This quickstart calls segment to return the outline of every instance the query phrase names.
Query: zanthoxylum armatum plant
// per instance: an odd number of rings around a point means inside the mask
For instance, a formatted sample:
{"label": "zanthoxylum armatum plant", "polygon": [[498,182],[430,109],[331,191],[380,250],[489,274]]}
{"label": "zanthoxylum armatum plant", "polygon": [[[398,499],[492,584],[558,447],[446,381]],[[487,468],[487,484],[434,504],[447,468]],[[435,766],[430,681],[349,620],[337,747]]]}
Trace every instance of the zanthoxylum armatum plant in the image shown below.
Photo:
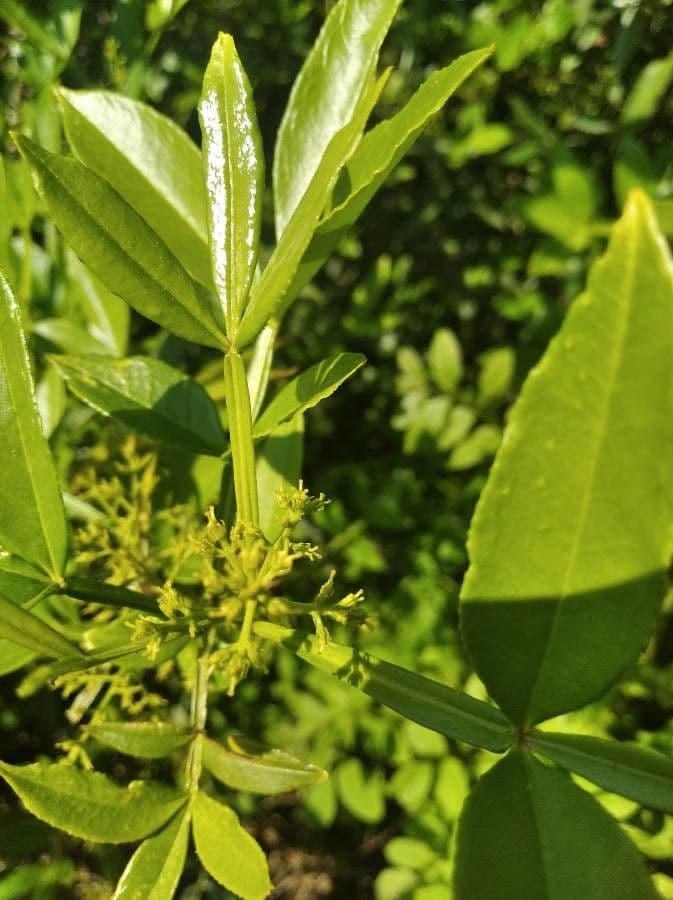
{"label": "zanthoxylum armatum plant", "polygon": [[[3,673],[29,667],[19,690],[25,695],[50,683],[72,700],[67,714],[73,731],[58,762],[0,763],[0,774],[35,816],[87,842],[139,843],[117,887],[115,898],[172,898],[192,842],[205,869],[227,890],[251,900],[273,891],[263,852],[226,802],[226,789],[273,795],[327,778],[323,770],[239,735],[220,745],[208,736],[209,689],[216,679],[232,696],[251,669],[264,671],[280,645],[415,721],[459,741],[502,755],[466,800],[454,847],[455,896],[461,900],[561,900],[568,897],[617,900],[657,897],[643,861],[615,821],[568,773],[656,809],[673,814],[673,760],[639,746],[552,731],[544,722],[600,697],[639,656],[665,590],[673,523],[673,262],[648,198],[635,191],[559,333],[525,384],[476,512],[469,539],[470,566],[461,595],[463,639],[494,703],[484,702],[357,650],[355,632],[362,620],[361,593],[336,596],[331,572],[311,600],[292,595],[297,574],[319,565],[321,549],[302,539],[301,519],[327,501],[309,494],[301,481],[302,416],[364,365],[362,356],[342,352],[307,369],[265,401],[274,347],[283,316],[420,132],[492,50],[474,50],[433,74],[395,116],[364,131],[388,73],[376,76],[377,54],[400,0],[339,0],[294,84],[276,143],[272,175],[277,243],[264,267],[258,260],[264,163],[250,86],[230,36],[218,36],[206,71],[200,105],[201,153],[175,125],[144,105],[106,92],[58,91],[72,157],[52,154],[23,135],[15,138],[48,214],[81,262],[112,292],[171,334],[214,350],[223,357],[226,422],[203,386],[167,364],[149,357],[55,356],[53,360],[77,399],[157,443],[225,461],[220,504],[195,520],[183,504],[155,510],[156,456],[133,438],[123,444],[115,476],[97,480],[79,472],[79,500],[92,514],[70,534],[55,466],[37,414],[20,307],[4,277],[0,282],[0,485],[0,628]],[[125,786],[91,767],[90,741],[140,760],[170,760],[173,783],[139,779]],[[160,677],[146,684],[145,673],[178,672],[190,697],[183,724],[161,718]],[[334,642],[329,624],[352,626],[352,645]],[[161,543],[148,523],[159,522]]]}

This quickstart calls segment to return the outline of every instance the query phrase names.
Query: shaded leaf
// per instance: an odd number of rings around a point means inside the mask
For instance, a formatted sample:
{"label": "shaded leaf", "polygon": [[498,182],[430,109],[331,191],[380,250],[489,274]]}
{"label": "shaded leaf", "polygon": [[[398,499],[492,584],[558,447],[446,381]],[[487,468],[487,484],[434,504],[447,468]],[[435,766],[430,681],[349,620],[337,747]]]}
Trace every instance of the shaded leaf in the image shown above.
{"label": "shaded leaf", "polygon": [[124,754],[145,759],[157,759],[167,756],[175,750],[187,745],[192,738],[192,729],[180,728],[169,723],[157,722],[103,722],[90,726],[88,731],[99,742]]}
{"label": "shaded leaf", "polygon": [[60,660],[63,659],[83,657],[77,647],[65,638],[57,631],[32,613],[19,606],[0,594],[0,637],[41,655]]}
{"label": "shaded leaf", "polygon": [[258,488],[260,528],[268,541],[273,542],[280,534],[287,512],[279,503],[279,493],[291,491],[297,487],[302,468],[304,444],[304,424],[302,415],[278,427],[273,434],[265,439],[256,452],[256,475]]}

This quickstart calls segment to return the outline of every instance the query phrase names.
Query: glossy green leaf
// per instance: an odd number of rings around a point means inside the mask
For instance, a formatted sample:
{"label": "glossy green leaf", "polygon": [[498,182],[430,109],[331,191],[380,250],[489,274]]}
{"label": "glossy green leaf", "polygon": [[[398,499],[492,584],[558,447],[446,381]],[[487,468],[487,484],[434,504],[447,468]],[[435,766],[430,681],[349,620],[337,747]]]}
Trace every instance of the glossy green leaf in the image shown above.
{"label": "glossy green leaf", "polygon": [[72,391],[83,401],[103,414],[117,418],[130,428],[148,435],[160,442],[192,452],[219,456],[226,450],[228,443],[215,404],[201,385],[165,363],[149,357],[131,357],[120,360],[99,356],[53,356],[52,360],[62,373]]}
{"label": "glossy green leaf", "polygon": [[169,723],[155,722],[102,722],[89,727],[89,732],[97,741],[124,754],[145,759],[156,759],[164,757],[189,743],[192,737],[191,729],[177,727]]}
{"label": "glossy green leaf", "polygon": [[255,631],[259,636],[283,643],[308,663],[337,677],[342,681],[360,690],[411,720],[450,737],[497,753],[506,751],[511,745],[513,738],[513,729],[499,710],[468,695],[400,667],[380,660],[370,654],[331,641],[323,650],[319,649],[316,637],[297,631],[259,622],[255,626]]}
{"label": "glossy green leaf", "polygon": [[330,211],[322,218],[283,301],[284,309],[312,278],[361,214],[371,199],[432,119],[467,78],[491,55],[493,47],[470,52],[460,57],[447,67],[432,74],[400,111],[365,134],[349,160],[335,188],[336,201]]}
{"label": "glossy green leaf", "polygon": [[224,314],[228,337],[233,339],[246,302],[255,269],[259,244],[264,184],[264,159],[251,88],[230,35],[220,34],[213,47],[209,63],[205,73],[199,111],[202,135],[210,250],[214,282]]}
{"label": "glossy green leaf", "polygon": [[132,856],[117,885],[112,900],[171,900],[175,894],[186,860],[190,831],[190,811],[187,805],[181,812],[158,832],[145,840]]}
{"label": "glossy green leaf", "polygon": [[383,75],[378,82],[365,92],[356,107],[353,118],[346,126],[336,133],[327,146],[307,189],[282,234],[261,276],[253,285],[235,344],[240,348],[251,342],[274,315],[301,261],[336,182],[339,173],[357,145],[366,122],[387,77]]}
{"label": "glossy green leaf", "polygon": [[669,365],[673,348],[673,264],[648,199],[641,192],[632,194],[604,255],[591,269],[587,290],[575,303],[541,363],[531,373],[509,420],[507,432],[474,516],[468,543],[471,562],[462,593],[461,630],[474,663],[492,696],[516,723],[533,723],[577,707],[600,695],[636,657],[643,645],[664,591],[673,519],[673,371]]}
{"label": "glossy green leaf", "polygon": [[62,500],[52,457],[39,420],[19,307],[4,276],[0,272],[0,430],[2,437],[0,448],[0,494],[3,498],[0,513],[0,544],[4,549],[19,555],[58,579],[63,574],[67,550],[67,529]]}
{"label": "glossy green leaf", "polygon": [[322,162],[328,146],[337,133],[351,122],[359,102],[375,72],[379,49],[402,0],[340,0],[331,11],[295,82],[278,132],[273,168],[276,231],[278,239],[292,218]]}
{"label": "glossy green leaf", "polygon": [[535,731],[528,738],[529,746],[563,768],[576,773],[598,785],[607,791],[628,797],[647,807],[673,814],[673,759],[662,754],[633,743],[610,741],[588,736],[541,731]]}
{"label": "glossy green leaf", "polygon": [[261,530],[268,541],[272,542],[279,537],[288,511],[279,504],[279,493],[291,491],[297,487],[302,469],[304,445],[304,421],[301,415],[279,427],[260,444],[256,452],[256,473],[259,503],[259,521]]}
{"label": "glossy green leaf", "polygon": [[328,777],[327,772],[314,765],[304,763],[284,751],[268,748],[241,736],[229,736],[225,747],[208,738],[203,741],[203,764],[220,782],[235,790],[270,795],[282,793],[301,787],[323,781]]}
{"label": "glossy green leaf", "polygon": [[19,796],[28,811],[49,824],[77,837],[100,843],[124,843],[138,840],[156,831],[186,803],[186,797],[174,789],[156,782],[136,781],[124,788],[103,774],[81,770],[63,764],[37,763],[21,766],[0,762],[0,774]]}
{"label": "glossy green leaf", "polygon": [[197,853],[204,867],[215,880],[228,890],[248,900],[263,900],[272,888],[268,872],[267,862],[263,852],[252,836],[241,826],[235,813],[228,807],[221,804],[203,792],[197,792],[192,801],[193,831]]}
{"label": "glossy green leaf", "polygon": [[261,438],[273,432],[277,426],[305,412],[333,393],[339,386],[359,369],[367,361],[363,355],[355,353],[338,353],[309,368],[282,387],[264,410],[255,424],[253,431],[255,438]]}
{"label": "glossy green leaf", "polygon": [[102,91],[74,91],[60,88],[58,94],[69,144],[79,160],[109,183],[161,238],[174,255],[190,273],[205,285],[211,284],[206,224],[206,207],[199,151],[188,135],[172,121],[148,106],[117,93]]}
{"label": "glossy green leaf", "polygon": [[494,766],[478,783],[468,798],[459,822],[456,840],[454,891],[456,900],[565,900],[572,897],[603,900],[654,900],[656,895],[643,862],[635,848],[611,818],[592,797],[574,785],[567,775],[559,770],[545,767],[524,751],[516,750]]}
{"label": "glossy green leaf", "polygon": [[43,656],[60,660],[70,658],[83,657],[77,647],[65,638],[56,630],[33,614],[0,594],[0,638],[10,641]]}
{"label": "glossy green leaf", "polygon": [[77,255],[106,286],[142,314],[186,340],[215,347],[227,346],[209,299],[187,273],[160,238],[108,183],[77,160],[49,153],[24,136],[15,138],[18,147],[31,168],[36,187],[50,215]]}

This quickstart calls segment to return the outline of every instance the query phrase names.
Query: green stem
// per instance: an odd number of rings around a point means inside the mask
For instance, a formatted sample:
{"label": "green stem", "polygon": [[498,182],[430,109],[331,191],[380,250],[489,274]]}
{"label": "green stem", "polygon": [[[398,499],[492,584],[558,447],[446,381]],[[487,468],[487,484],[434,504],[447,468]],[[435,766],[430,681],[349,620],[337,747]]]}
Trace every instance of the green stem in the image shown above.
{"label": "green stem", "polygon": [[241,355],[233,348],[224,356],[224,376],[227,411],[228,411],[237,513],[238,518],[255,526],[259,526],[259,509],[250,399],[245,368]]}
{"label": "green stem", "polygon": [[197,662],[196,681],[192,695],[191,719],[194,735],[190,744],[186,767],[186,788],[191,793],[195,793],[198,789],[202,768],[202,746],[206,723],[208,704],[208,686],[210,674],[210,663],[208,653],[205,649]]}

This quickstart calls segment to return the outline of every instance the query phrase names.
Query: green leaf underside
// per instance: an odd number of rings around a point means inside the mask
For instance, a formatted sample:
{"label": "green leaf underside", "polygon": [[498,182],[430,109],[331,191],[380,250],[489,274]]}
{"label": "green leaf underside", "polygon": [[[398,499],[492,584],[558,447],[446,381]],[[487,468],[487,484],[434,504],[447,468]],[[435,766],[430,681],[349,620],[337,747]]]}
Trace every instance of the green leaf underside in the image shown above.
{"label": "green leaf underside", "polygon": [[150,107],[124,96],[106,91],[74,91],[61,88],[58,92],[68,142],[78,159],[111,185],[157,233],[183,266],[204,285],[211,283],[206,224],[206,211],[200,152],[188,135],[171,120]]}
{"label": "green leaf underside", "polygon": [[322,219],[311,240],[291,285],[283,299],[282,306],[284,310],[321,267],[394,169],[432,119],[467,78],[488,59],[494,49],[489,47],[465,54],[446,67],[432,74],[398,113],[379,124],[364,135],[340,176],[334,193],[343,196]]}
{"label": "green leaf underside", "polygon": [[215,880],[228,890],[248,900],[263,900],[272,888],[268,873],[267,861],[260,847],[251,835],[241,826],[235,813],[203,792],[197,792],[192,801],[193,831],[197,853],[204,867]]}
{"label": "green leaf underside", "polygon": [[304,418],[300,415],[274,429],[273,434],[264,439],[256,450],[256,475],[258,490],[260,527],[266,539],[272,543],[280,536],[288,512],[279,504],[279,495],[289,492],[296,488],[301,475],[304,445]]}
{"label": "green leaf underside", "polygon": [[67,380],[69,386],[75,395],[101,413],[118,419],[131,429],[145,434],[164,444],[181,448],[190,452],[219,456],[228,448],[228,441],[222,426],[216,406],[202,386],[162,361],[140,356],[118,360],[109,357],[65,356],[53,356],[53,361]]}
{"label": "green leaf underside", "polygon": [[0,543],[6,550],[19,555],[54,577],[59,578],[64,570],[67,551],[67,524],[53,460],[40,423],[19,307],[5,278],[0,271],[0,431],[2,438],[0,445],[0,494],[2,501],[0,512]]}
{"label": "green leaf underside", "polygon": [[276,427],[313,407],[330,395],[365,363],[365,357],[356,353],[339,353],[309,368],[281,388],[261,414],[254,426],[253,433],[255,438],[261,438],[273,432]]}
{"label": "green leaf underside", "polygon": [[203,764],[213,776],[230,788],[241,791],[270,795],[287,792],[303,786],[327,780],[327,772],[313,765],[304,763],[284,751],[266,748],[239,736],[228,738],[226,747],[206,738],[203,744]]}
{"label": "green leaf underside", "polygon": [[524,751],[516,750],[500,761],[479,781],[468,798],[459,822],[456,840],[454,890],[456,900],[564,900],[574,897],[596,900],[656,900],[656,895],[640,855],[614,821],[591,796],[574,785],[566,774],[555,768],[547,768]]}
{"label": "green leaf underside", "polygon": [[333,189],[341,169],[356,147],[367,120],[387,77],[385,74],[371,89],[365,92],[357,105],[352,121],[334,135],[326,148],[307,190],[283,232],[261,276],[253,285],[235,344],[241,349],[253,340],[274,314],[299,265]]}
{"label": "green leaf underside", "polygon": [[175,750],[187,745],[193,736],[191,730],[174,726],[169,723],[151,722],[108,722],[91,725],[89,731],[97,741],[122,753],[146,759],[158,759],[166,756]]}
{"label": "green leaf underside", "polygon": [[226,342],[208,301],[161,239],[106,181],[76,160],[49,153],[23,136],[14,139],[31,169],[36,189],[54,222],[79,257],[107,287],[143,315],[180,337],[207,346],[223,348]]}
{"label": "green leaf underside", "polygon": [[669,364],[673,350],[673,264],[648,199],[640,192],[632,194],[604,255],[591,269],[587,290],[576,301],[541,363],[531,372],[511,416],[506,435],[476,510],[468,541],[471,564],[462,590],[461,630],[478,673],[505,712],[517,723],[533,723],[580,706],[601,694],[636,657],[642,647],[665,588],[665,570],[670,556],[673,494],[673,373]]}
{"label": "green leaf underside", "polygon": [[14,603],[0,594],[0,637],[41,655],[56,659],[63,659],[75,657],[83,658],[76,646],[62,637],[60,633],[33,614]]}
{"label": "green leaf underside", "polygon": [[0,762],[0,774],[19,796],[28,811],[49,824],[77,837],[101,843],[124,843],[138,840],[156,831],[186,803],[186,797],[172,788],[155,782],[137,781],[124,788],[101,773],[82,771],[66,765],[48,763],[35,763],[21,767]]}
{"label": "green leaf underside", "polygon": [[610,792],[620,794],[636,801],[642,805],[673,814],[673,758],[633,743],[603,740],[595,737],[542,731],[535,731],[527,738],[531,748],[563,768],[578,774]]}
{"label": "green leaf underside", "polygon": [[316,637],[284,628],[282,636],[276,626],[266,630],[264,623],[256,623],[255,632],[272,640],[280,640],[300,657],[315,667],[331,674],[419,724],[453,738],[497,753],[506,751],[512,743],[513,731],[505,716],[497,709],[481,701],[427,678],[376,658],[371,655],[331,641],[322,652],[318,649]]}
{"label": "green leaf underside", "polygon": [[177,888],[186,860],[190,831],[190,806],[186,807],[158,832],[144,841],[132,856],[119,881],[112,900],[171,900]]}
{"label": "green leaf underside", "polygon": [[332,10],[294,83],[278,133],[273,167],[274,197],[277,238],[281,235],[297,208],[321,162],[328,145],[337,132],[351,121],[359,101],[374,73],[380,47],[402,0],[342,0]]}
{"label": "green leaf underside", "polygon": [[203,92],[199,106],[199,116],[203,138],[204,177],[206,188],[209,241],[214,283],[220,300],[229,338],[233,337],[245,304],[256,265],[259,242],[264,184],[264,168],[263,151],[250,84],[236,52],[231,36],[220,34],[214,45],[203,83]]}

